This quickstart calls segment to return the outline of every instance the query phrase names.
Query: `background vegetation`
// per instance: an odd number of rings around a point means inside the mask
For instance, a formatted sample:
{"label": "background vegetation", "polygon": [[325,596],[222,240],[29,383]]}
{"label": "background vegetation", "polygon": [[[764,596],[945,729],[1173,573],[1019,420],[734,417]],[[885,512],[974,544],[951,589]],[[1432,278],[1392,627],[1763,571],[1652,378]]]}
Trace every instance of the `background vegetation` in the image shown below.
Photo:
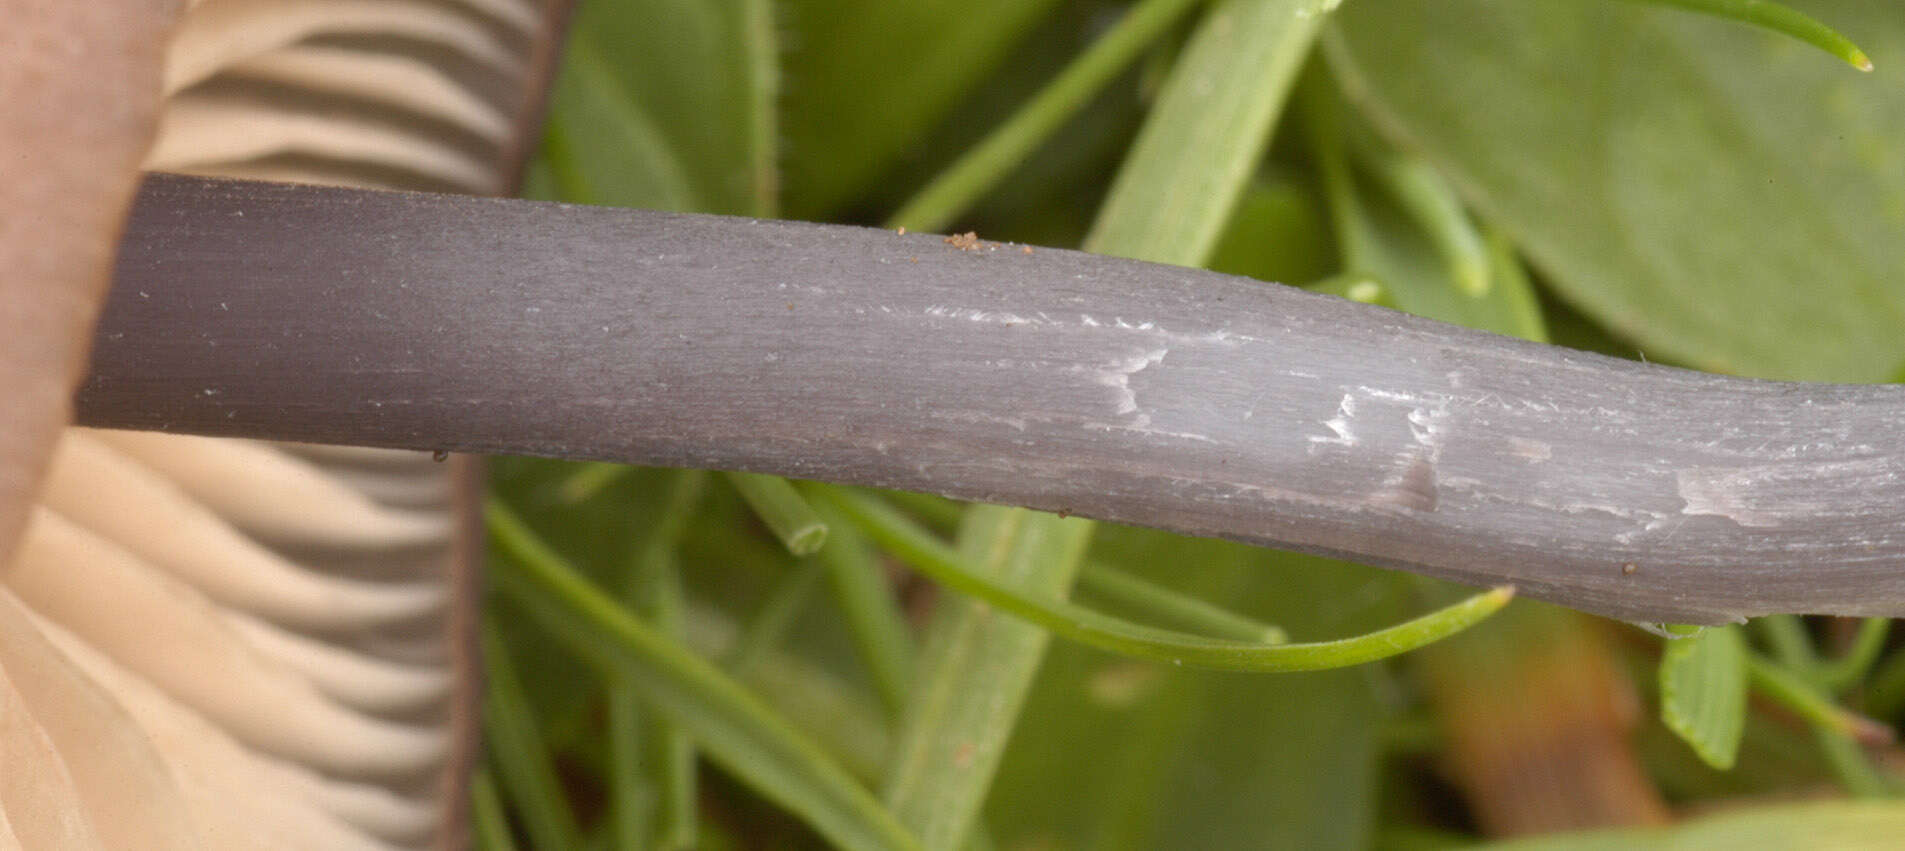
{"label": "background vegetation", "polygon": [[[1217,673],[1156,660],[1175,646],[1117,620],[1099,623],[1101,650],[1049,635],[1000,608],[1066,628],[1068,591],[1089,609],[1237,643],[1313,642],[1362,635],[1467,593],[1362,566],[1001,508],[719,474],[504,459],[495,462],[487,760],[477,786],[478,835],[490,847],[1420,848],[1567,829],[1625,827],[1643,834],[1552,834],[1525,847],[1890,846],[1905,830],[1893,726],[1905,718],[1905,653],[1888,650],[1887,623],[1777,617],[1673,639],[1524,601],[1458,637],[1390,662],[1306,673]],[[1350,0],[802,0],[583,0],[529,194],[588,203],[862,223],[1101,251],[1297,284],[1507,334],[1716,371],[1781,379],[1886,381],[1905,359],[1905,17],[1890,0],[1796,0],[1791,5],[1857,39],[1881,69],[1859,74],[1862,52],[1810,20],[1743,0]],[[913,572],[1017,592],[1024,611],[945,590]],[[1434,623],[1456,629],[1499,602],[1480,598]],[[1276,658],[1314,668],[1343,658],[1300,649]]]}

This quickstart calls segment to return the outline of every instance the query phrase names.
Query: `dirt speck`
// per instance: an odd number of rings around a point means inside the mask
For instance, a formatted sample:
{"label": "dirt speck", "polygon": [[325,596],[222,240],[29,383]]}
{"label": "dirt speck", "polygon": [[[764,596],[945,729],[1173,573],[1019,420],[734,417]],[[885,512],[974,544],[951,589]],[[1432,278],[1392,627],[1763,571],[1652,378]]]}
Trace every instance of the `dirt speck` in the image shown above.
{"label": "dirt speck", "polygon": [[1025,245],[1021,247],[1022,254],[1030,255],[1034,253],[1034,248],[1029,245]]}
{"label": "dirt speck", "polygon": [[1621,569],[1621,573],[1625,576],[1630,576],[1636,574],[1640,566],[1635,562],[1622,562]]}
{"label": "dirt speck", "polygon": [[896,234],[902,236],[907,233],[907,227],[901,226],[896,229]]}
{"label": "dirt speck", "polygon": [[960,250],[971,251],[980,249],[980,242],[975,232],[970,231],[962,234],[955,234],[944,237],[944,242]]}

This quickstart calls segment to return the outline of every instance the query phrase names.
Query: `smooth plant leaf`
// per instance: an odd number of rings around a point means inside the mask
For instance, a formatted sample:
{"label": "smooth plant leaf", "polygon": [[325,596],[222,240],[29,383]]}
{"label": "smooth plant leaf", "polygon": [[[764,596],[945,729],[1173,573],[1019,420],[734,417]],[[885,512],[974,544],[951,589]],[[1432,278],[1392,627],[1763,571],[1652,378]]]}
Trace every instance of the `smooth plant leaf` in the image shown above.
{"label": "smooth plant leaf", "polygon": [[1898,847],[1899,836],[1905,836],[1905,804],[1833,801],[1769,806],[1727,811],[1664,828],[1613,830],[1548,835],[1479,846],[1490,851],[1670,851],[1731,851],[1742,848],[1827,849],[1834,851],[1881,851]]}
{"label": "smooth plant leaf", "polygon": [[[1341,38],[1326,40],[1333,66],[1352,98],[1388,137],[1426,156],[1446,173],[1482,216],[1509,233],[1551,284],[1592,317],[1636,341],[1645,351],[1701,368],[1787,379],[1862,381],[1883,379],[1904,356],[1905,261],[1905,102],[1896,97],[1905,69],[1895,62],[1873,76],[1855,75],[1786,39],[1693,16],[1601,0],[1448,0],[1358,0],[1339,12]],[[1882,56],[1905,52],[1905,19],[1885,0],[1813,0],[1793,5],[1838,23]]]}
{"label": "smooth plant leaf", "polygon": [[1746,647],[1737,626],[1725,626],[1691,637],[1668,641],[1659,669],[1662,719],[1669,728],[1684,739],[1703,760],[1717,769],[1729,769],[1735,762],[1745,724],[1747,684]]}

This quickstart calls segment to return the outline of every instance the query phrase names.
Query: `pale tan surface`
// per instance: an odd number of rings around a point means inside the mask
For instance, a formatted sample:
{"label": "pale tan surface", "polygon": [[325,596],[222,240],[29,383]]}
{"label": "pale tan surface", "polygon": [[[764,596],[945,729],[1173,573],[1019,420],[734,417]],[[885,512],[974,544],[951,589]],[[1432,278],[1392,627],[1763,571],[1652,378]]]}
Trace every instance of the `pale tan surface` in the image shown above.
{"label": "pale tan surface", "polygon": [[[470,503],[468,459],[439,464],[420,454],[67,429],[61,437],[123,216],[142,167],[376,187],[415,174],[404,186],[493,193],[508,186],[540,86],[554,6],[541,0],[0,0],[0,173],[0,487],[0,849],[385,849],[463,846],[462,781],[474,735],[468,634],[476,540],[458,506]],[[393,33],[487,64],[505,91],[476,91],[419,52],[323,39]],[[431,131],[447,120],[483,140],[481,149],[446,147]],[[334,104],[360,103],[419,117],[386,125]]]}
{"label": "pale tan surface", "polygon": [[157,122],[162,52],[180,5],[166,0],[0,0],[0,129],[0,284],[0,397],[5,399],[0,428],[0,563],[10,554],[57,432],[70,418],[70,396],[82,372],[89,332],[108,279],[111,252]]}

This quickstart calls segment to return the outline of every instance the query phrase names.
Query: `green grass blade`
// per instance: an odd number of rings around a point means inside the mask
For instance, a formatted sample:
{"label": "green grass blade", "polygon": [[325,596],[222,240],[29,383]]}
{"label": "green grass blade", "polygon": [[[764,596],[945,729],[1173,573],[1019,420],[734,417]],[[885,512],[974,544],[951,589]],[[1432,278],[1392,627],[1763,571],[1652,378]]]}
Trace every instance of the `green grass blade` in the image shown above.
{"label": "green grass blade", "polygon": [[1141,0],[1109,31],[1102,36],[1008,120],[973,147],[892,215],[886,225],[922,231],[939,231],[950,224],[1023,161],[1144,50],[1194,6],[1206,0]]}
{"label": "green grass blade", "polygon": [[1819,48],[1863,72],[1871,72],[1875,68],[1868,56],[1850,40],[1822,22],[1792,8],[1767,0],[1628,0],[1628,1],[1681,9],[1738,21],[1780,33]]}
{"label": "green grass blade", "polygon": [[761,217],[778,216],[780,175],[778,170],[779,150],[780,47],[773,0],[736,0],[742,60],[746,82],[741,88],[744,118],[744,156],[750,176],[748,183],[749,213]]}
{"label": "green grass blade", "polygon": [[1215,246],[1234,205],[1263,154],[1292,85],[1325,16],[1311,0],[1225,0],[1210,9],[1174,67],[1112,187],[1108,199],[1084,244],[1085,250],[1179,265],[1201,265]]}
{"label": "green grass blade", "polygon": [[727,473],[727,478],[754,512],[793,555],[806,556],[818,551],[825,542],[828,534],[828,527],[786,479],[778,477],[748,473]]}
{"label": "green grass blade", "polygon": [[1834,703],[1801,676],[1755,654],[1747,653],[1747,666],[1752,686],[1756,692],[1786,708],[1812,725],[1827,762],[1848,792],[1861,797],[1880,797],[1896,795],[1899,791],[1894,783],[1880,773],[1859,745],[1861,739],[1887,741],[1892,737],[1891,728],[1857,715]]}
{"label": "green grass blade", "polygon": [[[1050,636],[1031,623],[998,617],[980,600],[947,597],[936,609],[920,660],[919,673],[885,785],[885,798],[897,816],[918,834],[929,851],[959,851],[967,842]],[[1083,557],[1093,525],[1084,521],[1066,522],[1020,509],[985,504],[967,511],[959,533],[959,557],[986,581],[1050,596],[1067,590]]]}
{"label": "green grass blade", "polygon": [[1817,654],[1803,621],[1798,616],[1787,614],[1766,616],[1754,620],[1753,624],[1765,640],[1775,659],[1786,668],[1810,678],[1817,664]]}
{"label": "green grass blade", "polygon": [[736,678],[743,677],[765,658],[768,652],[775,648],[812,595],[813,588],[825,572],[825,564],[815,557],[808,557],[797,562],[777,580],[766,599],[745,626],[740,636],[726,657],[726,667]]}
{"label": "green grass blade", "polygon": [[765,797],[790,810],[839,847],[850,849],[914,849],[920,845],[876,798],[821,749],[747,689],[692,652],[635,617],[556,554],[501,502],[488,501],[485,516],[495,542],[508,557],[493,565],[492,576],[507,593],[585,657],[622,668],[645,701],[690,732],[708,756]]}
{"label": "green grass blade", "polygon": [[644,753],[644,718],[639,706],[639,695],[625,683],[615,682],[608,687],[607,708],[607,731],[609,807],[609,828],[614,838],[614,846],[622,848],[647,847],[655,834],[656,787],[647,769],[648,762]]}
{"label": "green grass blade", "polygon": [[1819,672],[1819,679],[1829,691],[1841,692],[1860,682],[1872,669],[1883,650],[1892,625],[1892,620],[1887,618],[1866,618],[1861,623],[1850,648],[1844,656],[1822,666]]}
{"label": "green grass blade", "polygon": [[1385,188],[1428,238],[1448,268],[1448,275],[1465,295],[1475,299],[1487,295],[1491,287],[1492,265],[1482,237],[1447,179],[1423,158],[1403,153],[1376,150],[1373,144],[1353,146],[1365,170]]}
{"label": "green grass blade", "polygon": [[[644,786],[622,790],[635,798],[652,795],[651,834],[640,844],[661,849],[696,848],[698,828],[698,771],[693,740],[673,719],[634,711],[635,693],[619,672],[610,686],[611,700],[626,703],[625,714],[642,725],[640,731],[621,731],[637,740],[637,772],[649,775]],[[633,548],[626,598],[634,611],[671,639],[682,639],[686,616],[686,601],[676,552],[686,526],[703,497],[708,474],[703,471],[666,470],[658,485],[662,496],[644,534],[638,537]]]}
{"label": "green grass blade", "polygon": [[1899,715],[1905,712],[1905,651],[1894,654],[1876,667],[1870,679],[1866,692],[1865,706],[1876,717],[1896,721]]}
{"label": "green grass blade", "polygon": [[1101,564],[1087,562],[1080,578],[1079,589],[1135,611],[1148,614],[1160,621],[1212,636],[1262,644],[1283,644],[1289,638],[1281,628],[1260,622],[1200,599]]}
{"label": "green grass blade", "polygon": [[579,847],[579,829],[555,772],[553,761],[495,622],[484,622],[481,634],[486,690],[483,718],[486,745],[504,790],[510,794],[530,844],[537,848],[570,849]]}
{"label": "green grass blade", "polygon": [[479,767],[471,777],[471,804],[475,847],[480,851],[516,851],[516,845],[494,780],[487,767]]}
{"label": "green grass blade", "polygon": [[1392,293],[1376,278],[1366,274],[1347,273],[1337,275],[1309,284],[1305,288],[1315,292],[1332,295],[1352,301],[1398,309]]}
{"label": "green grass blade", "polygon": [[[814,556],[825,565],[833,597],[889,718],[897,719],[904,708],[915,675],[916,641],[883,568],[859,528],[844,518],[826,502],[814,505],[834,531],[830,544]],[[816,485],[815,489],[834,489]]]}
{"label": "green grass blade", "polygon": [[584,462],[557,486],[558,493],[564,503],[573,505],[585,502],[636,468],[628,465],[609,462]]}
{"label": "green grass blade", "polygon": [[1494,588],[1446,608],[1384,630],[1337,641],[1279,645],[1208,638],[1137,624],[1060,600],[1031,595],[994,582],[974,572],[957,552],[884,503],[853,493],[830,493],[825,496],[864,528],[869,536],[935,582],[1047,629],[1064,638],[1116,654],[1179,665],[1237,671],[1276,672],[1320,670],[1360,664],[1399,654],[1451,635],[1488,617],[1512,599],[1513,588]]}
{"label": "green grass blade", "polygon": [[1495,330],[1538,342],[1550,341],[1548,328],[1533,284],[1530,280],[1512,241],[1503,231],[1492,227],[1484,227],[1484,236],[1493,273],[1497,297],[1506,307],[1506,324]]}
{"label": "green grass blade", "polygon": [[1666,726],[1686,741],[1703,761],[1717,769],[1726,770],[1734,765],[1744,728],[1746,715],[1747,669],[1745,641],[1735,626],[1707,630],[1698,636],[1668,641],[1659,670],[1662,718]]}

